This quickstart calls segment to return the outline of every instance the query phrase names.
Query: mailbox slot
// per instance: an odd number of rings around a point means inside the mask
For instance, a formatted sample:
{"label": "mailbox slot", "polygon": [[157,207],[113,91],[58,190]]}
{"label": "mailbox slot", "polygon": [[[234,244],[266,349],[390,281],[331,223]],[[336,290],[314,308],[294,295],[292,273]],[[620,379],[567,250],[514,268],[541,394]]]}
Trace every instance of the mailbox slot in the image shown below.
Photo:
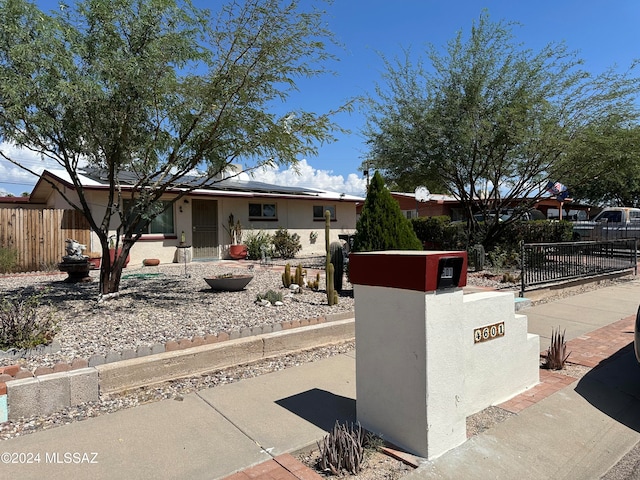
{"label": "mailbox slot", "polygon": [[438,264],[437,290],[442,289],[458,287],[461,275],[463,264],[463,257],[444,257],[439,259]]}

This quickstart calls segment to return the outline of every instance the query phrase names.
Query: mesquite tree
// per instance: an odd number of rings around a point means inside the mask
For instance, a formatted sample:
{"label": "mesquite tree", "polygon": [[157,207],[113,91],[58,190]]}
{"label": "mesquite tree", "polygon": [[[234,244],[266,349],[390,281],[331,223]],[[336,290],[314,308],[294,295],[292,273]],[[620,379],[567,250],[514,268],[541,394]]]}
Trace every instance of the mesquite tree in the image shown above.
{"label": "mesquite tree", "polygon": [[[550,44],[535,53],[514,40],[511,22],[491,22],[485,11],[467,34],[461,32],[440,50],[432,45],[425,53],[425,59],[413,60],[409,51],[405,59],[387,60],[384,76],[370,100],[366,135],[370,146],[366,167],[378,169],[389,183],[407,192],[423,184],[434,192],[449,193],[460,199],[473,231],[479,230],[479,223],[473,214],[480,210],[489,227],[485,233],[488,245],[501,236],[501,230],[525,212],[545,191],[544,186],[549,180],[565,182],[565,178],[576,166],[575,162],[563,162],[584,129],[605,122],[619,126],[636,124],[639,117],[636,99],[640,86],[640,80],[629,72],[618,73],[612,69],[596,76],[585,70],[580,59],[563,44]],[[514,199],[522,200],[521,207],[507,222],[491,221],[503,210],[511,207]]]}
{"label": "mesquite tree", "polygon": [[[70,6],[60,2],[59,10],[46,13],[25,0],[1,0],[0,13],[0,140],[36,152],[68,171],[77,197],[72,197],[43,176],[74,208],[84,213],[101,244],[104,258],[109,258],[109,236],[115,231],[117,257],[113,265],[102,261],[100,294],[118,292],[124,262],[131,248],[157,215],[194,189],[214,183],[231,164],[242,164],[245,171],[268,165],[287,165],[316,152],[318,143],[331,140],[337,127],[332,121],[332,112],[317,115],[288,106],[283,114],[270,113],[278,108],[282,111],[299,78],[316,76],[328,71],[327,62],[332,59],[325,48],[334,38],[324,27],[322,10],[300,5],[298,1],[260,0],[231,1],[214,14],[197,8],[188,0],[82,0]],[[103,216],[90,208],[77,172],[86,166],[100,169],[109,181],[108,205]],[[121,188],[122,172],[134,178],[133,188]],[[0,156],[35,174],[4,150]],[[197,180],[181,184],[181,179],[195,175]]]}

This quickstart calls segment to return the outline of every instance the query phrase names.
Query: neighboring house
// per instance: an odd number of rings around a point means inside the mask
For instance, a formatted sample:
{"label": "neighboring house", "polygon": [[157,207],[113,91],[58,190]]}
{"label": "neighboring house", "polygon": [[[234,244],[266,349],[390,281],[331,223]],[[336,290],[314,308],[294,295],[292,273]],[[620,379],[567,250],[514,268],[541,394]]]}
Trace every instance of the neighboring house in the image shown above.
{"label": "neighboring house", "polygon": [[[418,217],[449,216],[453,220],[460,220],[464,218],[463,210],[460,205],[460,203],[454,196],[439,194],[430,194],[428,201],[417,201],[414,193],[391,192],[392,197],[397,201],[404,216],[409,219]],[[363,203],[359,203],[357,209],[358,216],[361,212],[363,207]]]}
{"label": "neighboring house", "polygon": [[30,202],[30,198],[27,196],[10,196],[8,197],[0,197],[0,208],[18,208],[39,209],[43,206]]}
{"label": "neighboring house", "polygon": [[420,217],[448,216],[453,220],[458,220],[463,218],[463,211],[458,200],[453,196],[441,194],[430,194],[427,201],[417,201],[415,193],[411,193],[391,192],[392,197],[398,201],[401,211],[408,219]]}
{"label": "neighboring house", "polygon": [[[391,192],[392,197],[397,201],[403,214],[408,218],[441,216],[445,215],[450,217],[452,221],[460,221],[466,219],[466,213],[460,202],[454,196],[441,194],[431,194],[427,201],[417,201],[414,193]],[[599,210],[588,205],[574,203],[569,200],[561,203],[553,197],[539,199],[532,207],[539,210],[549,219],[558,219],[560,206],[563,210],[562,218],[568,220],[583,220]],[[521,200],[514,200],[508,203],[512,208],[521,203]],[[359,204],[356,212],[360,215],[363,204]]]}
{"label": "neighboring house", "polygon": [[[337,241],[340,234],[354,234],[356,222],[356,204],[365,200],[360,197],[308,188],[273,185],[255,181],[245,181],[234,178],[226,178],[206,188],[200,188],[191,192],[153,220],[147,231],[131,249],[131,264],[140,264],[144,258],[158,258],[163,263],[175,261],[178,244],[182,241],[191,246],[193,259],[212,259],[227,258],[230,239],[226,229],[231,214],[242,225],[244,240],[250,232],[263,231],[272,234],[279,228],[286,228],[290,234],[298,233],[302,247],[300,255],[313,254],[324,254],[325,209],[331,212],[331,241]],[[89,171],[78,174],[88,203],[95,211],[94,218],[101,219],[107,206],[109,185],[98,171]],[[29,197],[32,204],[38,204],[43,208],[69,208],[68,203],[48,182],[40,178]],[[78,196],[67,172],[47,170],[41,175],[52,181],[74,201]],[[134,178],[125,174],[119,178],[125,196]],[[91,234],[91,243],[86,249],[93,251],[100,250],[100,245],[96,236]],[[166,199],[171,201],[179,192],[179,185],[175,191],[166,193]],[[111,230],[115,233],[117,217],[112,217]],[[182,186],[195,179],[182,178]],[[317,239],[313,239],[312,231],[317,234]]]}

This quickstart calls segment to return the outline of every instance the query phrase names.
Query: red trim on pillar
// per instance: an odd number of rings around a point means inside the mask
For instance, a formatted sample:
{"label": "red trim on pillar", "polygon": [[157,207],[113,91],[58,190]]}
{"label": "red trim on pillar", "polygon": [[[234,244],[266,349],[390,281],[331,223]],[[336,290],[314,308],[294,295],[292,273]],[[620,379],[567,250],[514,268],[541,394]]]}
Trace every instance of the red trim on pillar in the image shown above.
{"label": "red trim on pillar", "polygon": [[385,251],[383,252],[372,252],[352,253],[349,257],[349,275],[351,284],[388,287],[427,292],[437,290],[438,268],[440,258],[463,257],[462,269],[457,287],[462,287],[466,285],[467,277],[467,251]]}

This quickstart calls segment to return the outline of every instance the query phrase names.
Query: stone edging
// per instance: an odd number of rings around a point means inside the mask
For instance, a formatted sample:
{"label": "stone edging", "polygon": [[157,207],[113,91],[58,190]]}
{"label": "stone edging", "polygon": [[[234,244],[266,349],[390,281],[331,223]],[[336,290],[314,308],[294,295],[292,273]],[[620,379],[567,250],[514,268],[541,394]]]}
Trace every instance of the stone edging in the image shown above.
{"label": "stone edging", "polygon": [[0,367],[0,402],[0,422],[36,415],[47,415],[64,408],[99,399],[99,393],[113,393],[177,378],[200,374],[240,364],[253,362],[295,351],[351,340],[355,337],[355,321],[352,313],[336,315],[312,325],[309,321],[301,322],[286,322],[288,326],[277,331],[217,341],[213,343],[198,345],[176,342],[179,348],[149,355],[94,365],[86,365],[87,360],[75,361],[68,369],[34,376],[21,373],[20,366]]}

